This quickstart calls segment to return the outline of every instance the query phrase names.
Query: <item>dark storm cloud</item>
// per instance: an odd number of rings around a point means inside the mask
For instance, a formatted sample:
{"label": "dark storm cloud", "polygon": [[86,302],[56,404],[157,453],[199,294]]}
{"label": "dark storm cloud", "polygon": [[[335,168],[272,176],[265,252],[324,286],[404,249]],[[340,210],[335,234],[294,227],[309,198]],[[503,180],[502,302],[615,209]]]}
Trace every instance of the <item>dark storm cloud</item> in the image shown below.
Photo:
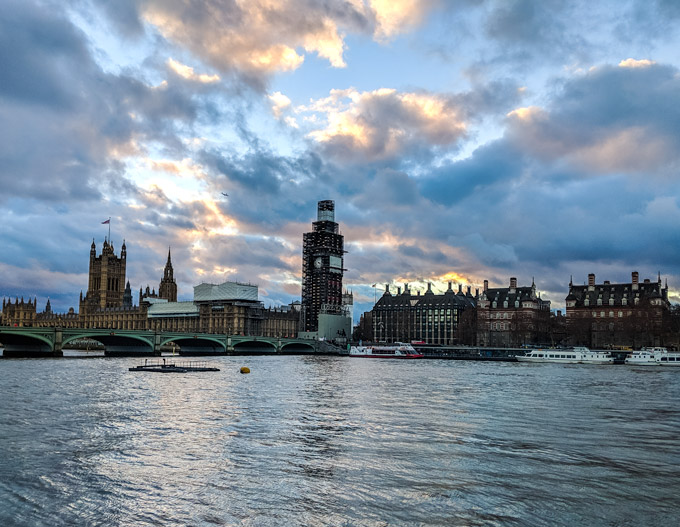
{"label": "dark storm cloud", "polygon": [[64,71],[74,70],[80,65],[89,61],[89,56],[81,34],[62,17],[30,2],[7,0],[0,11],[0,67],[2,71],[2,82],[0,82],[0,97],[18,102],[42,105],[64,110],[73,109],[75,105],[74,94],[79,88],[78,84],[63,75]]}
{"label": "dark storm cloud", "polygon": [[567,159],[573,164],[593,172],[635,172],[647,174],[665,166],[673,166],[679,161],[680,139],[677,132],[680,128],[680,77],[678,69],[669,66],[653,65],[634,66],[603,66],[564,84],[562,89],[546,109],[531,110],[524,116],[518,114],[511,117],[508,138],[529,154],[545,160]]}
{"label": "dark storm cloud", "polygon": [[334,169],[325,164],[315,152],[306,152],[296,157],[278,155],[258,143],[257,149],[242,155],[227,151],[209,150],[202,151],[198,158],[203,166],[209,171],[210,184],[214,189],[216,195],[226,190],[229,195],[228,199],[222,201],[223,210],[251,224],[280,227],[284,221],[305,221],[316,208],[316,201],[323,198],[317,196],[329,195],[335,183],[332,174]]}
{"label": "dark storm cloud", "polygon": [[523,166],[523,153],[502,141],[497,141],[476,150],[469,158],[435,169],[426,177],[421,179],[420,186],[423,196],[437,203],[444,205],[462,204],[473,193],[483,195],[487,188],[499,182],[507,183],[519,177]]}
{"label": "dark storm cloud", "polygon": [[[85,36],[51,4],[12,1],[4,5],[0,15],[0,67],[4,73],[0,88],[0,178],[5,190],[0,199],[15,195],[47,200],[98,200],[109,185],[125,192],[134,192],[134,185],[125,182],[125,166],[120,159],[137,153],[138,144],[151,139],[171,151],[182,152],[184,147],[177,134],[202,116],[210,102],[210,96],[204,97],[205,105],[192,97],[197,88],[176,77],[158,87],[151,87],[128,74],[115,75],[103,72],[90,56]],[[212,88],[201,87],[203,92]]]}

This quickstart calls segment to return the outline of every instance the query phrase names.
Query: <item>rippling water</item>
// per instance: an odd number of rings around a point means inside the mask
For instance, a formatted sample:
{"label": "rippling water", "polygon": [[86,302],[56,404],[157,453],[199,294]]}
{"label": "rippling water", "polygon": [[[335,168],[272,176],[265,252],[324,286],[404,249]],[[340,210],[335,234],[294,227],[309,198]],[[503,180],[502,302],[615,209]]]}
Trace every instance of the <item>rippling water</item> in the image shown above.
{"label": "rippling water", "polygon": [[[371,526],[417,525],[476,526],[676,526],[680,515],[680,371],[642,367],[529,364],[423,360],[405,361],[290,356],[286,357],[222,357],[209,359],[222,370],[217,373],[162,374],[127,372],[137,359],[72,359],[0,360],[0,526],[120,525],[231,525],[254,526],[305,525]],[[238,372],[244,364],[253,372],[247,376]]]}

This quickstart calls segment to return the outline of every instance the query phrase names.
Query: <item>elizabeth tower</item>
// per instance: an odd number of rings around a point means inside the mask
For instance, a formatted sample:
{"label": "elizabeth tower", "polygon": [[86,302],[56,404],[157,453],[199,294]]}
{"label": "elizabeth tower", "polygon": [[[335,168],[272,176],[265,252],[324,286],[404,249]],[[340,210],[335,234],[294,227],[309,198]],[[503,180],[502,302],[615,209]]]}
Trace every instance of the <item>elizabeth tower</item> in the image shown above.
{"label": "elizabeth tower", "polygon": [[302,317],[303,331],[313,332],[318,330],[318,317],[320,313],[340,314],[342,306],[342,289],[344,246],[344,238],[339,232],[339,227],[335,220],[333,200],[318,201],[317,216],[317,221],[312,223],[312,231],[303,235],[302,299]]}

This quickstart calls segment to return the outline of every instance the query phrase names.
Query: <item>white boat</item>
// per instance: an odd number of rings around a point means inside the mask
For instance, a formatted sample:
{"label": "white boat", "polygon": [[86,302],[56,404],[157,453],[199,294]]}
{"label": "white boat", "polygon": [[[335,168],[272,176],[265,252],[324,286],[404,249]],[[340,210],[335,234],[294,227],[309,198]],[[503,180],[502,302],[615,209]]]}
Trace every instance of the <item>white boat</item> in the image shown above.
{"label": "white boat", "polygon": [[592,351],[586,347],[574,347],[565,349],[535,349],[528,352],[523,356],[517,356],[516,359],[521,362],[539,362],[562,363],[602,364],[612,364],[614,360],[610,352]]}
{"label": "white boat", "polygon": [[408,343],[395,342],[394,344],[390,345],[354,346],[350,347],[349,357],[376,358],[409,359],[419,359],[425,356],[418,352]]}
{"label": "white boat", "polygon": [[625,359],[625,364],[636,365],[671,366],[680,366],[680,352],[669,352],[666,348],[660,347],[648,347],[638,351],[634,351],[630,356]]}

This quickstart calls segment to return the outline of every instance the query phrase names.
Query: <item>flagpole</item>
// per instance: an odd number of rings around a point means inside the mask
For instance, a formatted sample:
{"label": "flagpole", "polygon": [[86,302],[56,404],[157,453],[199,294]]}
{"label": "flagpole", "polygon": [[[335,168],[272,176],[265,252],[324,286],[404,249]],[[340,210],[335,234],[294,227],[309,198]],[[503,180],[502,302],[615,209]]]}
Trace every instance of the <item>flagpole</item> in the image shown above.
{"label": "flagpole", "polygon": [[111,225],[110,221],[111,217],[109,217],[108,222],[108,241],[110,245],[111,243],[111,237],[110,235]]}

